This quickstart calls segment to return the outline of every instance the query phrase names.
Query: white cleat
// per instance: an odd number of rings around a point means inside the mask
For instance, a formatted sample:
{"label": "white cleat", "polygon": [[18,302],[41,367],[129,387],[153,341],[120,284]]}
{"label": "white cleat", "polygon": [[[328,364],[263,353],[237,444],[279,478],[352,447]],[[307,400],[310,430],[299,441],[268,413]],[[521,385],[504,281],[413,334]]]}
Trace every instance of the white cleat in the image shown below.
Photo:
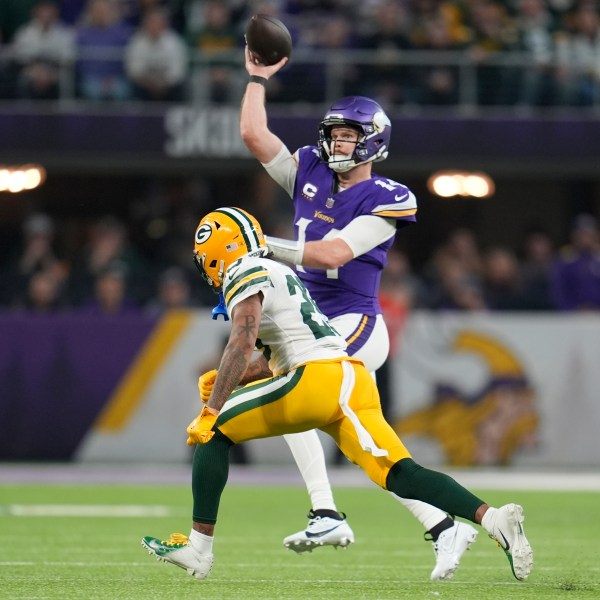
{"label": "white cleat", "polygon": [[514,577],[519,580],[526,580],[533,568],[533,551],[524,533],[523,525],[524,519],[523,508],[519,505],[511,503],[498,508],[493,516],[491,526],[490,537],[496,541],[506,554]]}
{"label": "white cleat", "polygon": [[176,533],[171,535],[169,541],[162,541],[153,537],[147,536],[142,539],[142,545],[147,549],[149,553],[155,555],[158,560],[168,562],[186,570],[189,575],[201,580],[207,577],[212,567],[213,561],[213,554],[201,554],[194,549],[188,542],[188,538],[184,534]]}
{"label": "white cleat", "polygon": [[325,517],[315,516],[312,510],[309,513],[309,522],[307,528],[289,536],[284,539],[283,543],[285,547],[298,553],[307,551],[311,552],[315,547],[324,546],[329,546],[346,548],[349,544],[354,543],[354,533],[347,523],[345,519],[339,520],[329,517]]}
{"label": "white cleat", "polygon": [[437,541],[433,542],[433,548],[436,559],[436,564],[430,576],[431,580],[436,581],[443,581],[450,580],[453,576],[460,563],[460,560],[463,555],[476,540],[478,533],[476,529],[465,523],[455,521],[453,526],[443,531],[439,536]]}

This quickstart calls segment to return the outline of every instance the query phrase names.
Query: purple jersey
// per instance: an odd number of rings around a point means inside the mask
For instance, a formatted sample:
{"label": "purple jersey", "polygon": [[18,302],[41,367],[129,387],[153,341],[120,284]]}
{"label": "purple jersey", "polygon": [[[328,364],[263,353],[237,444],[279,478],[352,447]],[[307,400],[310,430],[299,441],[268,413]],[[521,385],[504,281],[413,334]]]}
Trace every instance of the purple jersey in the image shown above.
{"label": "purple jersey", "polygon": [[[317,147],[305,147],[298,150],[299,164],[293,194],[295,213],[294,223],[296,239],[307,241],[327,239],[361,215],[375,215],[403,222],[416,222],[416,198],[407,187],[392,180],[374,175],[371,179],[354,185],[348,189],[335,193],[336,175],[321,159]],[[382,270],[386,263],[386,255],[394,240],[392,237],[364,254],[357,257],[338,269],[326,270],[297,267],[298,274],[323,312],[330,318],[349,313],[374,315],[382,313],[378,298],[378,291]]]}

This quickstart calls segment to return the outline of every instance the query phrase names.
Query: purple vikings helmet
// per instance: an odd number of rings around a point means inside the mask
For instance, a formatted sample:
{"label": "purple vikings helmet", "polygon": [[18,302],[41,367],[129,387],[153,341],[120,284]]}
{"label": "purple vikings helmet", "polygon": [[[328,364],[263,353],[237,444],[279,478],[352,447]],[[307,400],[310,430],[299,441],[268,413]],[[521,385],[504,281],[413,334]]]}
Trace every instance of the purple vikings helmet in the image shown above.
{"label": "purple vikings helmet", "polygon": [[[327,112],[319,127],[319,138],[318,145],[322,160],[328,163],[331,169],[337,172],[345,172],[362,163],[371,161],[378,162],[387,159],[391,134],[391,122],[379,104],[370,98],[359,96],[349,96],[336,101]],[[331,132],[333,127],[345,125],[352,127],[363,133],[352,155],[332,155]]]}

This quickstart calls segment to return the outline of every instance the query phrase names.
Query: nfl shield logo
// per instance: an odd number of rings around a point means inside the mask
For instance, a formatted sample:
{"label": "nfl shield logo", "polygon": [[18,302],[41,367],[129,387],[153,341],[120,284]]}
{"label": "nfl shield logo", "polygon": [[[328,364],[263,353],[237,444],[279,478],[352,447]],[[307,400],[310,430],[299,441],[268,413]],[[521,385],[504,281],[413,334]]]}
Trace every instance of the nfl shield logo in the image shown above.
{"label": "nfl shield logo", "polygon": [[326,202],[326,206],[329,210],[330,209],[333,207],[335,200],[331,197],[329,197]]}

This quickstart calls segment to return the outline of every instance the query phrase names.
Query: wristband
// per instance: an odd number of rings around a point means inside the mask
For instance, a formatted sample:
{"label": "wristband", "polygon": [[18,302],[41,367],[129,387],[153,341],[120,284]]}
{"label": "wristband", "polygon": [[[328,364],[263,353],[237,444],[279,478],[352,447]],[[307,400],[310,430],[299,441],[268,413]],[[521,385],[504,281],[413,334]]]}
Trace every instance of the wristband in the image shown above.
{"label": "wristband", "polygon": [[255,75],[251,75],[249,79],[249,82],[257,83],[265,87],[268,80],[268,79],[264,77]]}

